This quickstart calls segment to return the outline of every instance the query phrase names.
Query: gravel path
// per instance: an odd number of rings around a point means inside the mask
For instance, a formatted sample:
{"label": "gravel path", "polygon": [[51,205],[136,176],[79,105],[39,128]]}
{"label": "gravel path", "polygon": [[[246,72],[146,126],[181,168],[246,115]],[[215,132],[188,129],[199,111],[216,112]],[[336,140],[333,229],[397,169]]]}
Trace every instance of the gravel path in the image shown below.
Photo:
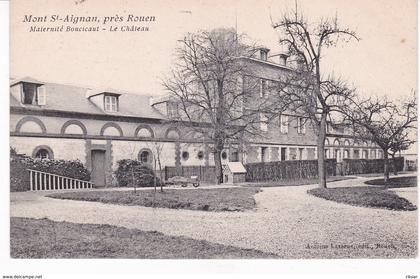
{"label": "gravel path", "polygon": [[[227,245],[260,250],[275,253],[284,258],[400,258],[415,257],[417,253],[417,211],[405,212],[355,207],[321,199],[307,194],[307,190],[316,186],[309,186],[265,188],[255,196],[257,203],[257,210],[242,212],[208,212],[114,205],[79,201],[62,200],[47,198],[38,193],[11,193],[11,217],[48,218],[52,220],[80,223],[108,224],[145,230],[155,230],[170,235],[181,235]],[[395,192],[417,204],[417,188],[398,188]],[[329,187],[342,186],[362,186],[364,181],[372,178],[358,178],[356,179],[330,183]]]}

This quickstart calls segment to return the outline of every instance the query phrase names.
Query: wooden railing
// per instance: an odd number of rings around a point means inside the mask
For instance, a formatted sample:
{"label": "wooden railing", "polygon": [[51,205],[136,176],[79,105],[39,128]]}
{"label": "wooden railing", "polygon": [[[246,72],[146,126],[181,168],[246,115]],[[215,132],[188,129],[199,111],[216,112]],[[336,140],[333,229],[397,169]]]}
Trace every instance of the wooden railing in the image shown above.
{"label": "wooden railing", "polygon": [[30,169],[28,169],[30,176],[30,191],[53,190],[58,190],[81,189],[88,189],[93,187],[93,183],[88,181],[81,180],[44,172]]}

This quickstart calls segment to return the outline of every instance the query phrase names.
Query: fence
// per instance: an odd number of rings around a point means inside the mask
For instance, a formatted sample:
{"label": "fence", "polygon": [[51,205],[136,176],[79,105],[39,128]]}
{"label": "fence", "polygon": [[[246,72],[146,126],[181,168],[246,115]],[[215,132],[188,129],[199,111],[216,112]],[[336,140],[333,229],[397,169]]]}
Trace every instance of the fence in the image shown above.
{"label": "fence", "polygon": [[[337,164],[337,173],[340,175],[352,175],[356,174],[377,173],[382,173],[384,170],[384,159],[344,159],[342,163]],[[397,171],[402,171],[404,168],[404,157],[396,157],[395,162],[391,159],[389,159],[389,168],[390,172],[394,172],[394,163]]]}
{"label": "fence", "polygon": [[[318,178],[318,165],[317,160],[301,160],[299,161],[282,161],[270,162],[252,163],[245,165],[247,171],[246,176],[246,181],[249,182],[276,181],[285,180],[301,179],[310,178]],[[326,159],[327,176],[336,176],[336,159]]]}
{"label": "fence", "polygon": [[54,190],[77,189],[85,189],[92,188],[93,184],[92,182],[71,178],[49,173],[39,171],[30,169],[28,169],[29,173],[29,182],[31,191],[50,190]]}
{"label": "fence", "polygon": [[213,166],[189,166],[171,167],[167,167],[169,166],[165,167],[165,180],[167,180],[172,177],[177,176],[189,177],[193,176],[197,176],[200,181],[207,182],[215,182],[215,167]]}

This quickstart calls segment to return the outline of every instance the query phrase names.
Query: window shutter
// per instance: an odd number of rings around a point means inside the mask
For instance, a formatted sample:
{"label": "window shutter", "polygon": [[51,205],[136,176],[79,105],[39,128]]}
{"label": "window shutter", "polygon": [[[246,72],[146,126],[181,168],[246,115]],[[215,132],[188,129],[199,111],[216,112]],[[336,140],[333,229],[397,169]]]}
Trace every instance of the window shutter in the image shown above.
{"label": "window shutter", "polygon": [[46,105],[46,91],[44,86],[41,86],[37,88],[37,104],[40,105]]}
{"label": "window shutter", "polygon": [[283,115],[280,115],[280,127],[281,133],[288,133],[288,117],[289,116],[281,114]]}
{"label": "window shutter", "polygon": [[306,124],[304,119],[302,118],[301,117],[302,123],[301,121],[302,129],[302,134],[305,134],[306,132],[306,125],[304,124]]}

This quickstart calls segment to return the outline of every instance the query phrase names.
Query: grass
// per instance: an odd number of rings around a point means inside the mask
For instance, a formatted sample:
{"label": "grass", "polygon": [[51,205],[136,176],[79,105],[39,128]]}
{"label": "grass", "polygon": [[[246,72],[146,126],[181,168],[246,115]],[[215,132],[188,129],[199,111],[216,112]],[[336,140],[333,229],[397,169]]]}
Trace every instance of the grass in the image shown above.
{"label": "grass", "polygon": [[[382,172],[380,173],[374,173],[358,174],[354,174],[355,176],[360,177],[383,177],[384,175],[384,173]],[[402,171],[397,173],[400,175],[401,174],[405,174],[414,173],[411,171]],[[393,175],[393,172],[390,172],[390,175]]]}
{"label": "grass", "polygon": [[234,258],[274,258],[279,256],[252,249],[245,249],[213,243],[207,241],[178,236],[170,236],[154,231],[144,231],[107,225],[85,224],[78,224],[66,222],[57,222],[46,219],[11,218],[11,257],[16,258],[135,258],[158,259],[168,259],[179,258],[187,259]]}
{"label": "grass", "polygon": [[[413,187],[417,187],[417,177],[415,176],[407,176],[403,177],[394,177],[389,179],[387,186],[389,188],[394,188]],[[381,179],[377,179],[366,181],[365,184],[372,185],[385,186],[384,180],[382,177]]]}
{"label": "grass", "polygon": [[156,207],[163,208],[196,210],[211,211],[240,211],[254,209],[256,205],[254,195],[260,191],[259,189],[245,188],[220,188],[216,189],[165,189],[164,192],[157,191],[156,193],[152,190],[142,190],[135,193],[132,191],[91,191],[59,193],[48,195],[48,197],[63,199],[100,202],[114,204],[136,206]]}
{"label": "grass", "polygon": [[[314,184],[318,184],[318,178],[306,178],[308,179],[292,180],[273,181],[265,182],[258,182],[242,183],[241,186],[248,187],[275,187],[294,186],[309,185]],[[331,182],[345,180],[352,179],[356,178],[353,176],[330,176],[332,177],[327,177],[327,182]]]}
{"label": "grass", "polygon": [[362,186],[358,187],[350,187],[328,188],[315,188],[307,191],[308,193],[320,198],[346,204],[363,207],[380,208],[392,210],[412,211],[417,209],[417,207],[404,198],[398,196],[398,195],[391,191],[377,187],[371,187]]}

